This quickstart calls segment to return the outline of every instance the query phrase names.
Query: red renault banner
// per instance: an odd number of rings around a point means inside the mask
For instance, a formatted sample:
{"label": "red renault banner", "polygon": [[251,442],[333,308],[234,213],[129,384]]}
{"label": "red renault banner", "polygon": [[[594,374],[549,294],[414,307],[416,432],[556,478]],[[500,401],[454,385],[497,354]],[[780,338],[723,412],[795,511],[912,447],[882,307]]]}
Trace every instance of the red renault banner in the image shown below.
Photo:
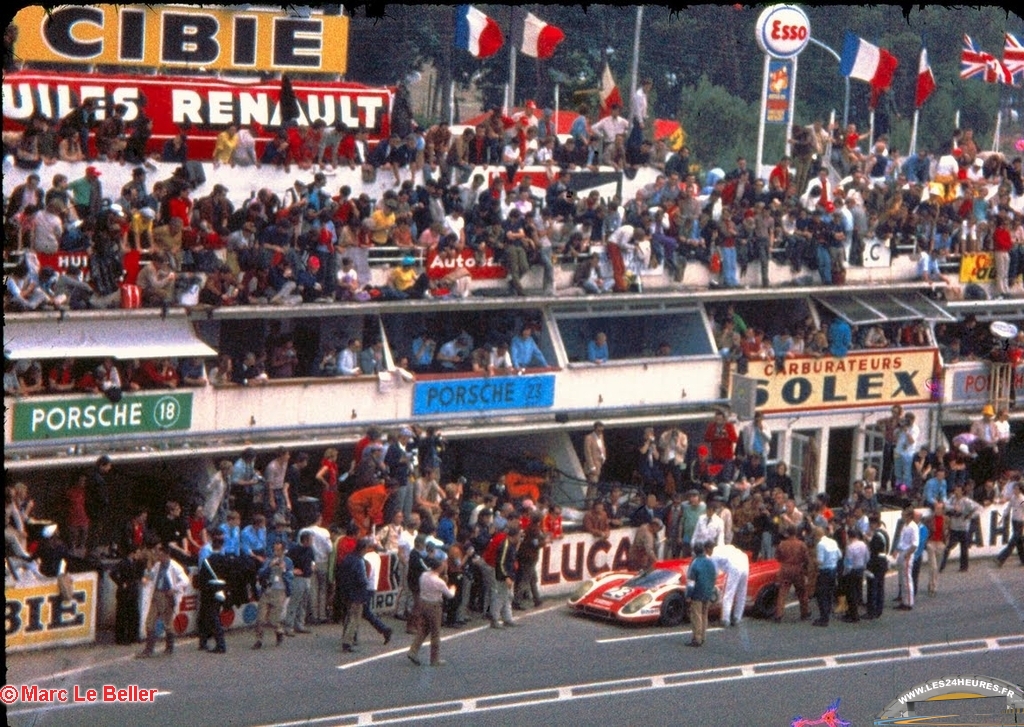
{"label": "red renault banner", "polygon": [[[250,126],[259,143],[271,138],[263,128],[280,126],[280,81],[270,81],[182,76],[110,75],[22,71],[3,75],[3,131],[21,131],[25,122],[37,113],[59,120],[87,98],[98,98],[97,120],[105,119],[106,109],[120,103],[127,106],[126,123],[130,126],[144,104],[146,114],[153,119],[153,135],[149,143],[150,152],[158,152],[183,124],[189,126],[189,154],[196,159],[208,159],[212,154],[217,134],[233,124]],[[387,137],[390,132],[389,116],[392,93],[389,89],[367,87],[359,84],[293,80],[292,85],[298,102],[300,126],[306,126],[321,118],[329,126],[341,121],[354,130],[367,130],[372,141]]]}

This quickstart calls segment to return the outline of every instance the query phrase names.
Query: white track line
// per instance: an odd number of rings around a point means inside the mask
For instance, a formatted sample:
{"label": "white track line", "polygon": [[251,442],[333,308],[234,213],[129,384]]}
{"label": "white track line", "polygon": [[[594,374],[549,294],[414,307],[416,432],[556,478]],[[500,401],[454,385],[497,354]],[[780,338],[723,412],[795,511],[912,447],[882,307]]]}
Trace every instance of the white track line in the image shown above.
{"label": "white track line", "polygon": [[[599,697],[604,698],[621,694],[767,677],[776,677],[822,670],[825,663],[836,663],[831,668],[863,668],[868,665],[904,661],[910,658],[925,659],[966,653],[964,647],[994,651],[1024,649],[1024,642],[1013,642],[1003,646],[997,642],[1004,637],[994,637],[881,649],[861,652],[832,654],[795,659],[730,666],[659,675],[639,675],[632,678],[557,686],[550,688],[464,698],[363,712],[331,715],[319,718],[269,724],[262,727],[297,727],[304,724],[350,722],[377,725],[417,722],[473,712],[482,712],[535,706],[539,704]],[[926,649],[936,649],[928,653],[921,653]],[[637,685],[645,680],[649,685]]]}

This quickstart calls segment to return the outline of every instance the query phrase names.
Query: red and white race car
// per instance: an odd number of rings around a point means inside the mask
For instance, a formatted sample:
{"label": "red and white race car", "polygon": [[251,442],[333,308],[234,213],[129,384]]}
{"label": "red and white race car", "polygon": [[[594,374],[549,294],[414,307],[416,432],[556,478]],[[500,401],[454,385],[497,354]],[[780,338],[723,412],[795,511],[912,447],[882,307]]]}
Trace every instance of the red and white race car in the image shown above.
{"label": "red and white race car", "polygon": [[[658,561],[647,572],[615,571],[605,573],[583,583],[569,599],[568,606],[578,613],[624,623],[675,626],[682,624],[687,619],[686,575],[691,559]],[[776,580],[779,570],[779,562],[773,559],[751,562],[748,583],[746,612],[763,619],[774,613],[777,594]],[[725,575],[719,573],[717,585],[720,594],[724,589]],[[712,607],[712,612],[720,611],[720,607],[716,602]]]}

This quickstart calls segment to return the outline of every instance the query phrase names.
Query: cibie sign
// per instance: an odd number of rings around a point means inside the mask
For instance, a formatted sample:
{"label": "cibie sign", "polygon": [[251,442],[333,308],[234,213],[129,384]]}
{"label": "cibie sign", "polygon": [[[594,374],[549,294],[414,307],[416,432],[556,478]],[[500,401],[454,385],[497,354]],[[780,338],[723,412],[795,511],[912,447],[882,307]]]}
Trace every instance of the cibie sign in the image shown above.
{"label": "cibie sign", "polygon": [[778,59],[790,59],[799,55],[809,42],[811,35],[810,23],[806,14],[801,8],[791,5],[773,5],[765,9],[759,16],[756,27],[756,37],[759,47],[767,54]]}

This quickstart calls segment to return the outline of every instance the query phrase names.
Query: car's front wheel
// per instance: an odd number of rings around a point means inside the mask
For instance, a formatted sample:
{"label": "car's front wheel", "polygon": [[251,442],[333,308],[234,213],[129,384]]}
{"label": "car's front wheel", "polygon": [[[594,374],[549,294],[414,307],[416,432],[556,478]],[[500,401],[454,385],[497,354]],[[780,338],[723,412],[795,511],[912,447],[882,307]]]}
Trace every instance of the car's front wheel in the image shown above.
{"label": "car's front wheel", "polygon": [[686,619],[686,601],[683,594],[677,592],[671,594],[666,597],[662,604],[660,621],[663,626],[675,627],[683,624]]}
{"label": "car's front wheel", "polygon": [[774,616],[778,594],[778,587],[774,582],[763,587],[758,593],[755,599],[752,614],[755,618],[766,619]]}

